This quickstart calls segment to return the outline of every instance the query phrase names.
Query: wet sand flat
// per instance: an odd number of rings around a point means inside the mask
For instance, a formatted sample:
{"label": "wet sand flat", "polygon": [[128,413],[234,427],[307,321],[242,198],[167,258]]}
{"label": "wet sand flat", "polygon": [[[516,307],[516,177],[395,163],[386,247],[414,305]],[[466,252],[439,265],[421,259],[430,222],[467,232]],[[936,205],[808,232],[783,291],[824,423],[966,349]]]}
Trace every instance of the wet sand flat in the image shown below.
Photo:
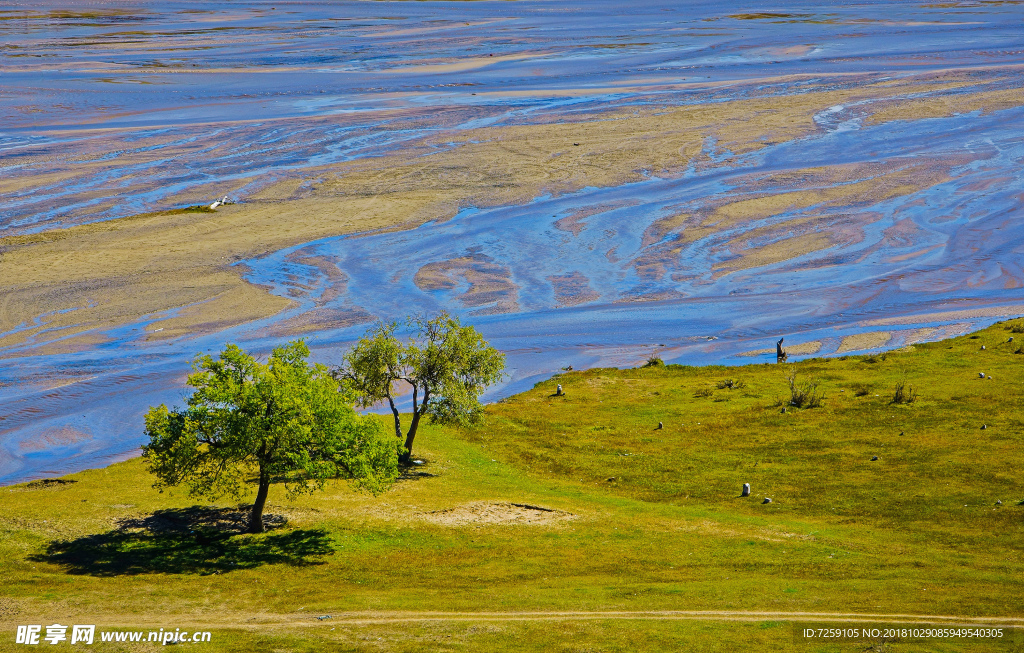
{"label": "wet sand flat", "polygon": [[[153,403],[178,400],[188,357],[233,341],[262,351],[301,334],[328,363],[372,321],[446,309],[473,323],[510,356],[511,378],[492,395],[501,397],[565,366],[634,365],[653,355],[684,363],[748,362],[750,353],[771,360],[775,340],[785,334],[795,356],[851,353],[933,339],[1018,314],[1024,278],[1020,221],[1024,48],[1014,7],[877,5],[823,10],[806,4],[767,14],[755,7],[641,2],[625,14],[615,3],[464,3],[457,8],[430,3],[240,4],[180,2],[90,7],[16,6],[0,10],[0,30],[9,45],[0,55],[7,93],[0,102],[0,355],[10,362],[0,374],[0,482],[71,470],[133,455],[141,439],[141,414]],[[226,194],[232,204],[200,210]]]}

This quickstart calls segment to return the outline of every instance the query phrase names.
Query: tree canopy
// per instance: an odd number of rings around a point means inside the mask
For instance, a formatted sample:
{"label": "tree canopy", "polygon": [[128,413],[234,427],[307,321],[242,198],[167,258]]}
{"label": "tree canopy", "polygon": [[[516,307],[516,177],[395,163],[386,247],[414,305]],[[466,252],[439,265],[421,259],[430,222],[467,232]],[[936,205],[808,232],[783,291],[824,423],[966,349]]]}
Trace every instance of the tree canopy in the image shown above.
{"label": "tree canopy", "polygon": [[184,485],[194,497],[245,496],[253,483],[259,488],[249,521],[249,532],[263,532],[262,515],[271,482],[282,482],[290,495],[320,490],[330,478],[348,478],[376,494],[397,478],[398,444],[375,416],[361,417],[353,410],[354,395],[341,388],[325,366],[308,364],[309,348],[300,340],[274,350],[265,365],[235,345],[229,343],[216,360],[210,355],[196,357],[187,384],[195,389],[183,409],[168,409],[165,404],[150,409],[145,419],[149,443],[143,447],[143,457],[158,480],[156,487]]}
{"label": "tree canopy", "polygon": [[415,318],[407,322],[416,332],[409,341],[403,343],[396,334],[400,324],[380,322],[373,326],[359,342],[345,354],[343,364],[334,372],[355,394],[360,405],[366,407],[386,401],[393,412],[396,437],[402,438],[401,418],[396,402],[396,384],[403,382],[411,387],[413,411],[404,446],[403,461],[409,461],[419,423],[424,416],[439,424],[458,424],[476,421],[482,409],[479,399],[485,388],[503,378],[505,356],[489,345],[473,327],[461,325],[458,319],[443,312],[433,319]]}

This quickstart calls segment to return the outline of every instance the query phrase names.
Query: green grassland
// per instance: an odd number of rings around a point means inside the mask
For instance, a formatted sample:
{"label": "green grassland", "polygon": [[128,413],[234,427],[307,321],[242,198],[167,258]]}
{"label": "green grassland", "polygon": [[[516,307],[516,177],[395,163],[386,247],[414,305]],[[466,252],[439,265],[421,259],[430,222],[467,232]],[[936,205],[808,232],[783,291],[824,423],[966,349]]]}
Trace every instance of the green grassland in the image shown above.
{"label": "green grassland", "polygon": [[[967,336],[877,355],[737,367],[653,366],[628,370],[600,369],[565,373],[489,407],[482,423],[468,430],[428,428],[419,435],[415,457],[424,460],[385,494],[373,498],[339,482],[320,494],[288,501],[282,488],[272,489],[267,511],[287,522],[261,535],[237,534],[224,527],[236,506],[199,504],[182,492],[157,493],[140,459],[47,481],[0,489],[0,650],[28,650],[13,643],[16,624],[89,623],[101,628],[212,630],[212,642],[191,645],[203,651],[736,651],[995,651],[1024,650],[1020,627],[999,640],[806,642],[794,634],[805,621],[836,623],[838,618],[795,617],[794,612],[993,617],[993,624],[1024,626],[1024,454],[1021,450],[1024,353],[1010,339],[1024,324],[1013,320]],[[825,393],[820,408],[790,407],[790,374]],[[918,392],[912,404],[892,404],[895,385],[903,379]],[[154,650],[155,644],[96,643],[94,651]],[[696,615],[671,611],[724,611],[730,614]],[[878,616],[878,625],[911,619]],[[744,482],[752,485],[752,497],[739,497]]]}

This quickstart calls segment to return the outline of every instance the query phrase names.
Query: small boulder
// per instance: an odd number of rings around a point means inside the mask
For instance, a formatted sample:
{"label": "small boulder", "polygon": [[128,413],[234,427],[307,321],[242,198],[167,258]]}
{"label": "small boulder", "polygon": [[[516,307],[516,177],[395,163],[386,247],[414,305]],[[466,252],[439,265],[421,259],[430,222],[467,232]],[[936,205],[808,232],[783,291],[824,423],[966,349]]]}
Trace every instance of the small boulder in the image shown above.
{"label": "small boulder", "polygon": [[877,455],[873,455],[875,456],[872,456],[871,461],[875,461],[879,460],[879,457]]}
{"label": "small boulder", "polygon": [[663,422],[659,422],[658,425],[658,430],[660,430],[664,428]]}
{"label": "small boulder", "polygon": [[995,505],[999,506],[1003,505],[1003,502],[1001,500],[997,500],[995,503]]}
{"label": "small boulder", "polygon": [[981,350],[986,350],[986,348],[983,344],[981,347]]}
{"label": "small boulder", "polygon": [[1012,337],[1009,337],[1008,342],[1010,343],[1014,342],[1014,337],[1010,336]]}
{"label": "small boulder", "polygon": [[558,384],[556,390],[556,396],[564,396],[564,394],[563,389],[561,384]]}
{"label": "small boulder", "polygon": [[981,430],[985,430],[987,429],[987,425],[983,424],[981,427]]}
{"label": "small boulder", "polygon": [[772,503],[772,499],[767,497],[763,500],[762,504],[768,504]]}
{"label": "small boulder", "polygon": [[980,378],[984,379],[986,375],[985,374],[984,372],[979,372],[979,378]]}
{"label": "small boulder", "polygon": [[748,483],[744,483],[742,489],[741,497],[746,497],[750,496],[750,484]]}

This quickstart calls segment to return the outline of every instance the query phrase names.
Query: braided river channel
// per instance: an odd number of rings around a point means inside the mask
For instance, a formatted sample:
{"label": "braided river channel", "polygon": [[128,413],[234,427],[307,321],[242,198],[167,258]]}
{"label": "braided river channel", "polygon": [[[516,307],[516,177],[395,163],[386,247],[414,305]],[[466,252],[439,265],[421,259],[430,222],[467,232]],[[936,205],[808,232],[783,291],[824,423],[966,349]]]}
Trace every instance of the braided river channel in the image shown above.
{"label": "braided river channel", "polygon": [[[296,337],[306,338],[319,362],[331,363],[375,321],[448,311],[476,328],[508,357],[508,379],[484,396],[491,401],[522,390],[564,368],[635,366],[656,355],[670,363],[732,365],[775,362],[775,342],[783,337],[792,358],[869,353],[957,335],[1024,312],[1024,3],[1009,1],[782,3],[653,1],[371,2],[280,0],[12,2],[0,12],[0,485],[71,472],[135,456],[144,440],[142,416],[152,404],[183,402],[190,358],[234,342],[261,354]],[[138,245],[117,248],[116,232],[149,219],[156,234],[162,213],[224,199],[230,203],[211,212],[173,215],[187,235],[131,268]],[[192,276],[182,267],[215,239],[225,250]],[[19,247],[58,247],[82,239],[81,249],[16,258]]]}

